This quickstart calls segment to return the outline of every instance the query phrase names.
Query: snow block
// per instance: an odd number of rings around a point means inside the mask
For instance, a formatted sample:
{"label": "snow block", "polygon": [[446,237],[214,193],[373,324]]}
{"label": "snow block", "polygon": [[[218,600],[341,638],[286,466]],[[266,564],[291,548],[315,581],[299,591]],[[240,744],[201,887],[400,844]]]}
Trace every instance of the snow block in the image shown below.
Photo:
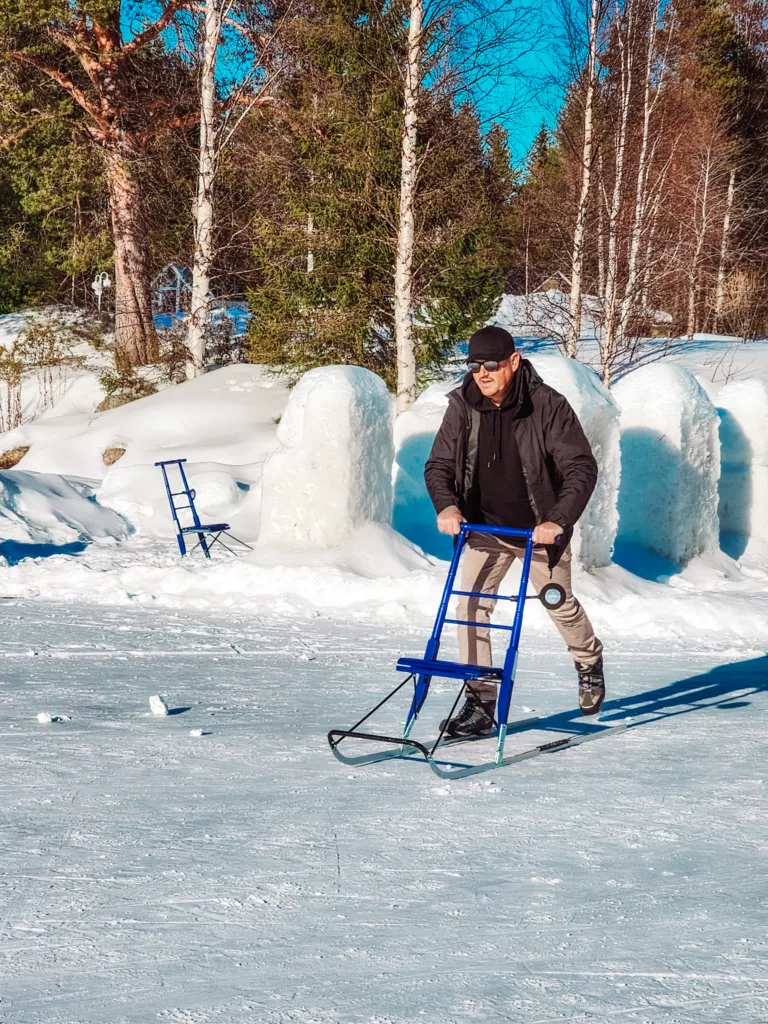
{"label": "snow block", "polygon": [[768,383],[759,378],[729,383],[718,394],[717,404],[720,415],[721,473],[719,493],[719,519],[722,532],[768,543],[768,409]]}
{"label": "snow block", "polygon": [[692,373],[678,366],[659,363],[638,368],[615,385],[613,393],[621,408],[621,483],[619,497],[619,538],[654,551],[677,565],[682,565],[698,554],[716,550],[719,544],[718,501],[718,483],[720,472],[719,418],[716,409]]}
{"label": "snow block", "polygon": [[282,547],[328,549],[335,547],[366,522],[390,523],[392,511],[392,480],[393,447],[391,401],[386,385],[376,374],[356,366],[329,366],[307,372],[293,390],[278,427],[277,438],[280,445],[264,465],[259,542]]}
{"label": "snow block", "polygon": [[592,369],[579,361],[548,353],[534,356],[530,360],[544,382],[564,396],[574,410],[584,430],[598,465],[599,475],[593,495],[575,529],[572,545],[575,560],[583,568],[588,569],[610,565],[618,524],[617,506],[621,471],[620,448],[620,407]]}
{"label": "snow block", "polygon": [[424,481],[424,467],[448,404],[447,394],[460,383],[460,378],[451,382],[435,384],[426,389],[408,410],[397,417],[394,428],[395,462],[393,477],[394,497],[393,527],[428,553],[450,561],[453,549],[453,538],[439,533],[436,528],[436,515]]}

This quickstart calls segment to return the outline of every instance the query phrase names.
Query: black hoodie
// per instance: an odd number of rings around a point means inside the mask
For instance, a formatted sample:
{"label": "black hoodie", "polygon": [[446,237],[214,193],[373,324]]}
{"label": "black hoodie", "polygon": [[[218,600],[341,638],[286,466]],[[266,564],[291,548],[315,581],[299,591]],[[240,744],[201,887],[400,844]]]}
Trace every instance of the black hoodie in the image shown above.
{"label": "black hoodie", "polygon": [[523,374],[519,371],[514,375],[508,392],[499,406],[482,394],[471,374],[467,376],[461,388],[462,394],[469,405],[481,413],[478,438],[477,467],[473,491],[469,499],[472,520],[485,524],[527,529],[536,525],[534,513],[530,502],[515,432],[515,420],[520,415],[523,395]]}

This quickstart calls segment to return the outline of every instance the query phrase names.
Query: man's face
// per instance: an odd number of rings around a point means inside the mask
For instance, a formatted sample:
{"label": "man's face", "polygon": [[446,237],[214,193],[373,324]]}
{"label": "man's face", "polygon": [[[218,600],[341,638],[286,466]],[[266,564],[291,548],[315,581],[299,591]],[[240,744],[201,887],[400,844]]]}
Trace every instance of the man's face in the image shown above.
{"label": "man's face", "polygon": [[473,378],[477,384],[482,394],[493,401],[500,403],[509,386],[514,374],[518,369],[521,357],[519,352],[516,352],[509,357],[500,362],[498,370],[492,371],[486,370],[484,363],[479,370],[473,374]]}

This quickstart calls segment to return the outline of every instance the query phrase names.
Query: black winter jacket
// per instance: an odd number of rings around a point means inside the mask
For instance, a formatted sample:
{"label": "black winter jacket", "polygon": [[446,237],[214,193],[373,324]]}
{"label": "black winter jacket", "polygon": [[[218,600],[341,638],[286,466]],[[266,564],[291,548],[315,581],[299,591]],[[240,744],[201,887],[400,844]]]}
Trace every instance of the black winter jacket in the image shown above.
{"label": "black winter jacket", "polygon": [[[583,513],[596,484],[598,469],[588,441],[572,408],[564,397],[544,383],[528,360],[522,360],[518,373],[522,374],[518,411],[514,421],[516,438],[529,497],[537,523],[554,522],[565,529],[561,539],[549,548],[549,567],[556,565],[572,535],[573,527]],[[465,517],[471,510],[476,477],[479,429],[482,413],[469,405],[460,387],[449,393],[449,404],[425,467],[426,486],[437,513],[456,505]]]}

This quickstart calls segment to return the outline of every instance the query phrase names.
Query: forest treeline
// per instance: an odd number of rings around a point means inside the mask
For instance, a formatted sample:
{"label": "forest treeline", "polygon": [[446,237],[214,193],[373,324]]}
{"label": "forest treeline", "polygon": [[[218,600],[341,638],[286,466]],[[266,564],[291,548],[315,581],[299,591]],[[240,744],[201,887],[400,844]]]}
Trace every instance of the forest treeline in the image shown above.
{"label": "forest treeline", "polygon": [[201,372],[210,297],[246,296],[253,314],[246,345],[246,358],[299,371],[324,363],[355,362],[383,374],[405,408],[415,395],[417,371],[440,363],[457,342],[492,315],[503,292],[530,293],[556,275],[568,297],[562,350],[576,356],[585,305],[598,324],[605,382],[659,324],[658,310],[667,311],[674,335],[709,330],[753,337],[766,331],[768,317],[768,0],[560,0],[558,32],[551,31],[552,68],[565,82],[565,98],[553,130],[541,129],[522,167],[512,162],[506,130],[476,109],[473,86],[541,31],[533,7],[452,0],[424,9],[423,0],[283,0],[257,5],[239,0],[164,0],[156,4],[115,0],[0,0],[0,312],[53,302],[93,308],[93,274],[112,274],[117,362],[128,368],[157,360],[158,342],[152,319],[150,281],[169,262],[191,267],[194,277],[187,354],[190,373]]}

